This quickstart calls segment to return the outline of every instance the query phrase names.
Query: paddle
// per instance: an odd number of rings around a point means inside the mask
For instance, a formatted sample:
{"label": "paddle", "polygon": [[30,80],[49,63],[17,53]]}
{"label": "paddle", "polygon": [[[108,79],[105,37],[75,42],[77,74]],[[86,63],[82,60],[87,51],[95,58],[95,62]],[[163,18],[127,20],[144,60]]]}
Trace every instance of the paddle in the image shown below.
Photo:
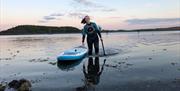
{"label": "paddle", "polygon": [[105,52],[103,40],[101,40],[103,51],[105,57],[106,55],[106,53]]}

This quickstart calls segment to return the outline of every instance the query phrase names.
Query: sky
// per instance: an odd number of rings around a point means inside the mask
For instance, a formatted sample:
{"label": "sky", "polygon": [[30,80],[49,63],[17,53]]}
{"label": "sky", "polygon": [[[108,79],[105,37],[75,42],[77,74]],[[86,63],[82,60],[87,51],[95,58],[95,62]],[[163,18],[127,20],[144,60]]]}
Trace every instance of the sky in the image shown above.
{"label": "sky", "polygon": [[120,29],[142,29],[149,28],[166,27],[179,26],[180,24],[180,0],[0,0],[0,31],[19,25],[32,25],[55,26],[73,26],[81,29],[83,26],[80,22],[84,16],[88,15],[90,16],[92,21],[95,22],[104,29],[111,29],[115,30]]}

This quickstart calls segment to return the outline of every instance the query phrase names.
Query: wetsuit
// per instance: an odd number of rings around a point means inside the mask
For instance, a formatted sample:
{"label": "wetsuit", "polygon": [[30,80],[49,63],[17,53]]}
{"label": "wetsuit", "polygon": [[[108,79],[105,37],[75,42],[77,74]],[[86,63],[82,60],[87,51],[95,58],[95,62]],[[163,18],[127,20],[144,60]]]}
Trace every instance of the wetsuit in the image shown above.
{"label": "wetsuit", "polygon": [[[87,38],[88,50],[89,50],[88,53],[90,55],[92,55],[93,45],[94,45],[95,50],[95,54],[98,54],[99,52],[99,37],[100,37],[101,39],[101,35],[100,30],[96,24],[92,22],[89,23],[91,24],[86,24],[83,29],[82,34],[83,34],[82,41],[84,42],[86,36],[87,34]],[[99,36],[98,38],[98,34]]]}

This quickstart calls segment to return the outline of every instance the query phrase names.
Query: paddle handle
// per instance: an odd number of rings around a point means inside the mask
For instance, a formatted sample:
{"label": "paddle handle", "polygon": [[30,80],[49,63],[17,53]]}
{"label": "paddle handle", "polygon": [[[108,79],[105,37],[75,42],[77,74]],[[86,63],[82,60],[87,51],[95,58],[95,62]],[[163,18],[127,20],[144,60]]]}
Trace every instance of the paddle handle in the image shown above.
{"label": "paddle handle", "polygon": [[103,51],[104,55],[106,55],[104,45],[103,40],[101,40]]}

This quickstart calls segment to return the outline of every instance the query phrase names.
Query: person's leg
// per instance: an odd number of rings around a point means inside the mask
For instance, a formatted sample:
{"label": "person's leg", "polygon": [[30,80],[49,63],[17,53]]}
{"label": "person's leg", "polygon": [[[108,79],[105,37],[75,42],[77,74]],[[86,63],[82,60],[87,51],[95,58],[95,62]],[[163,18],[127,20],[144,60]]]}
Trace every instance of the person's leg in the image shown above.
{"label": "person's leg", "polygon": [[88,55],[92,55],[92,50],[93,44],[92,40],[87,38],[88,50]]}
{"label": "person's leg", "polygon": [[100,69],[99,70],[100,66],[99,61],[99,57],[95,57],[95,64],[96,72],[98,73]]}
{"label": "person's leg", "polygon": [[95,53],[97,56],[99,53],[99,39],[97,39],[99,38],[95,39],[94,43]]}
{"label": "person's leg", "polygon": [[88,62],[88,67],[87,65],[88,71],[88,72],[92,70],[93,66],[93,58],[91,57],[89,57]]}

